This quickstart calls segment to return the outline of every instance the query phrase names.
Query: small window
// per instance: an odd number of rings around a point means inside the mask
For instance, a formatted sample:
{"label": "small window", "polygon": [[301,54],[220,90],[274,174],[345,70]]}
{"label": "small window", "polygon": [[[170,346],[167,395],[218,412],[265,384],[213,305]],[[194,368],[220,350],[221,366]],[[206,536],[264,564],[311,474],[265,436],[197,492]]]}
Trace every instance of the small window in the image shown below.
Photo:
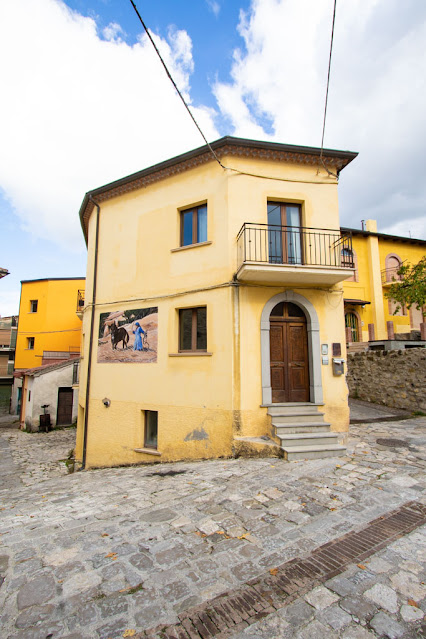
{"label": "small window", "polygon": [[144,444],[144,448],[150,448],[157,449],[158,418],[158,411],[145,410],[145,421]]}
{"label": "small window", "polygon": [[181,246],[185,246],[205,242],[207,241],[207,205],[204,205],[192,208],[181,212]]}
{"label": "small window", "polygon": [[36,313],[38,309],[38,300],[31,300],[30,303],[30,312],[32,313]]}
{"label": "small window", "polygon": [[31,399],[31,390],[29,390],[28,393],[28,400],[30,403]]}
{"label": "small window", "polygon": [[27,337],[27,348],[28,350],[32,350],[34,349],[35,339],[34,337]]}
{"label": "small window", "polygon": [[179,312],[179,352],[186,352],[207,351],[206,307],[200,307],[198,308],[181,309]]}
{"label": "small window", "polygon": [[342,262],[342,266],[346,267],[353,268],[354,265],[353,252],[351,249],[347,248],[343,248],[341,252]]}

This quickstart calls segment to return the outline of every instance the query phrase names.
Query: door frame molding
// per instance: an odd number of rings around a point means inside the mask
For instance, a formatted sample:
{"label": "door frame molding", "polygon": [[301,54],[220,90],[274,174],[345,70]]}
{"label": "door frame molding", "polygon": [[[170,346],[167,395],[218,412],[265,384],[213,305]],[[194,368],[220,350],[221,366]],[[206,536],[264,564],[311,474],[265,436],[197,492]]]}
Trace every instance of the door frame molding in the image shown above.
{"label": "door frame molding", "polygon": [[320,346],[319,323],[317,314],[313,304],[301,295],[291,290],[289,290],[274,296],[267,301],[262,311],[261,318],[261,365],[262,387],[262,405],[272,405],[272,395],[270,365],[270,314],[275,305],[281,302],[290,302],[295,304],[302,308],[305,314],[307,322],[308,349],[309,371],[309,393],[311,402],[321,404],[323,403],[323,397],[320,352]]}

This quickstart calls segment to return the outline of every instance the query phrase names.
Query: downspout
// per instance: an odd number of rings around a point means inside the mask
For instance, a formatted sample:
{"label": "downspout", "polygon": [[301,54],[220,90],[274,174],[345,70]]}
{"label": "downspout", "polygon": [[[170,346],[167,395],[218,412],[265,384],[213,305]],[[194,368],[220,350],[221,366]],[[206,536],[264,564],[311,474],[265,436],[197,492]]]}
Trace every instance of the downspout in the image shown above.
{"label": "downspout", "polygon": [[96,223],[95,248],[94,262],[93,283],[92,296],[91,317],[89,343],[88,363],[86,384],[85,405],[84,430],[83,435],[83,443],[82,466],[81,470],[84,470],[86,466],[87,441],[89,406],[91,377],[92,357],[93,344],[94,324],[96,301],[97,275],[98,259],[99,224],[100,216],[100,206],[89,195],[89,201],[97,208]]}

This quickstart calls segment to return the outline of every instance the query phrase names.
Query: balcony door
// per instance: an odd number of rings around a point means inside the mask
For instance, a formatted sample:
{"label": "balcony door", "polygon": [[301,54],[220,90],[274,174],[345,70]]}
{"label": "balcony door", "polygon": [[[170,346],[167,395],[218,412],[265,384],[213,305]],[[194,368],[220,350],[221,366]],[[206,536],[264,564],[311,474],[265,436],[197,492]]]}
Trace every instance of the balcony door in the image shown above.
{"label": "balcony door", "polygon": [[267,206],[268,220],[268,238],[269,262],[276,264],[302,264],[302,254],[301,231],[300,225],[301,221],[300,206],[296,204],[290,204],[274,202],[269,202]]}
{"label": "balcony door", "polygon": [[309,402],[309,373],[307,327],[306,316],[300,307],[292,303],[281,302],[274,307],[270,315],[270,354],[272,403],[301,402]]}

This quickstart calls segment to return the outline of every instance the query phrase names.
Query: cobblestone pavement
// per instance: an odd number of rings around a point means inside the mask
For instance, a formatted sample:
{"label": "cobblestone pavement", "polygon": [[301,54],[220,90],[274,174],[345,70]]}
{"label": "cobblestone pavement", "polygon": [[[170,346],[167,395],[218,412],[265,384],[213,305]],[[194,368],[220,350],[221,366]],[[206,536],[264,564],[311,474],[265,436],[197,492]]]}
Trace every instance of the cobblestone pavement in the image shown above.
{"label": "cobblestone pavement", "polygon": [[426,637],[424,618],[426,611],[426,525],[395,542],[363,563],[350,565],[344,572],[316,587],[275,613],[237,633],[232,634],[233,639],[267,639],[278,637],[293,639],[373,639],[377,637],[386,637],[390,639]]}
{"label": "cobblestone pavement", "polygon": [[[177,623],[179,613],[236,587],[288,560],[307,555],[317,547],[365,524],[408,501],[425,501],[426,418],[352,426],[347,457],[286,463],[278,459],[235,459],[99,470],[49,478],[46,473],[31,485],[4,485],[0,469],[0,572],[6,578],[0,589],[0,623],[5,639],[116,639],[130,636],[161,623]],[[258,623],[234,635],[235,639],[277,637],[363,639],[369,637],[419,637],[425,606],[425,529],[419,528],[360,565],[350,565],[346,572]],[[22,451],[45,436],[21,434],[30,439],[10,440],[10,430],[0,432],[1,465],[9,479],[15,463],[27,477],[37,455],[30,458]]]}
{"label": "cobblestone pavement", "polygon": [[[29,486],[37,484],[47,479],[69,474],[67,460],[74,448],[76,432],[75,428],[60,429],[45,433],[29,433],[16,429],[4,429],[0,431],[1,438],[0,443],[5,449],[9,447],[11,458],[8,464],[13,464],[14,468],[13,478],[9,477],[15,486],[20,485]],[[0,468],[0,479],[4,478]],[[4,487],[0,483],[0,489]]]}

